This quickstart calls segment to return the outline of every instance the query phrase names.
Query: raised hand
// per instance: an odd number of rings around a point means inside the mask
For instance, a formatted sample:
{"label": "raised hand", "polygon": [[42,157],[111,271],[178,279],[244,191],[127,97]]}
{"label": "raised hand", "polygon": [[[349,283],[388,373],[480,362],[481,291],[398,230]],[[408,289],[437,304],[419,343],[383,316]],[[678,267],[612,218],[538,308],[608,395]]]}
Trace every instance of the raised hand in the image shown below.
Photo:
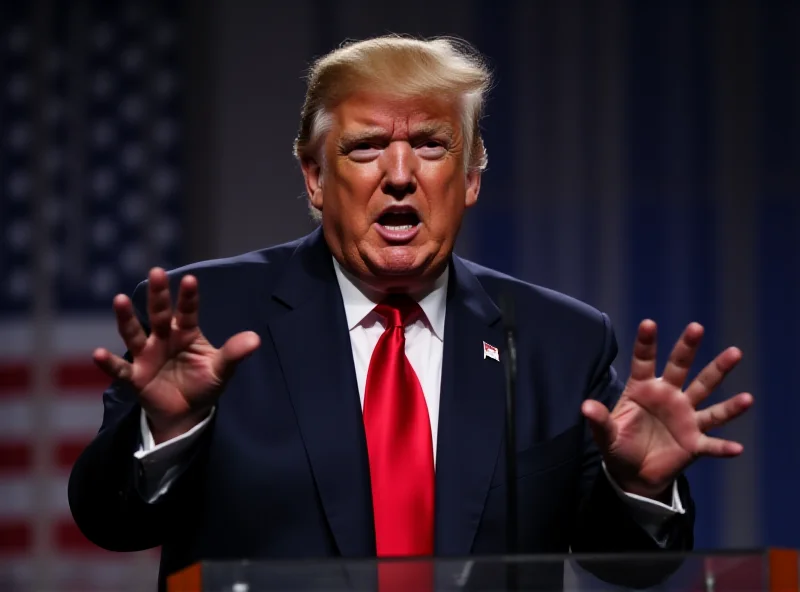
{"label": "raised hand", "polygon": [[181,279],[175,310],[172,305],[167,274],[163,269],[155,268],[149,272],[148,293],[148,313],[151,332],[148,336],[134,313],[131,301],[126,295],[117,295],[113,302],[119,332],[132,359],[132,363],[102,348],[94,350],[94,362],[110,377],[127,381],[135,389],[140,403],[147,415],[154,440],[158,443],[185,433],[207,416],[238,363],[258,348],[261,342],[255,332],[244,332],[234,335],[219,349],[213,347],[203,335],[198,325],[199,297],[197,278],[188,274]]}
{"label": "raised hand", "polygon": [[624,491],[652,498],[662,496],[680,473],[700,456],[729,457],[739,455],[744,448],[738,443],[709,436],[705,432],[724,425],[746,411],[754,403],[750,393],[742,393],[702,410],[696,409],[721,383],[725,377],[741,360],[741,352],[736,348],[729,348],[721,353],[701,371],[687,389],[683,388],[703,334],[702,325],[690,323],[674,347],[661,377],[656,377],[656,323],[644,320],[640,325],[634,351],[630,377],[619,401],[611,412],[599,401],[585,400],[581,411],[588,420],[609,472]]}

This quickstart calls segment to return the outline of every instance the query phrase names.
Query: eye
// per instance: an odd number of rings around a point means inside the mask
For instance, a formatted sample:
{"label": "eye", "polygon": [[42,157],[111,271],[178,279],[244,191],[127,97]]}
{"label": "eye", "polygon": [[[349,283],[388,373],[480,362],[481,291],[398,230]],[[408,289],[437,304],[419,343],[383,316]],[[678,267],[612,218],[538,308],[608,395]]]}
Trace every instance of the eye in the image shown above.
{"label": "eye", "polygon": [[379,148],[366,142],[360,142],[351,147],[348,151],[349,158],[358,162],[366,162],[372,160],[378,156],[380,152]]}
{"label": "eye", "polygon": [[419,144],[416,149],[419,154],[424,158],[441,158],[446,152],[446,148],[441,141],[431,139]]}

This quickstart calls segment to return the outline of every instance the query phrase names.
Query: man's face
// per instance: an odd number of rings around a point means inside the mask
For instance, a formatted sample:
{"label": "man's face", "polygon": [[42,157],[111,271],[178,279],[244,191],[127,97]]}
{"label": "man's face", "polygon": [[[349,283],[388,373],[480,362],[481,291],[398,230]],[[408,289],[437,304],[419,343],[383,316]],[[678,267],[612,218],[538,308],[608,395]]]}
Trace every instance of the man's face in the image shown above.
{"label": "man's face", "polygon": [[480,184],[480,172],[465,173],[464,150],[459,109],[455,101],[433,98],[399,100],[368,93],[359,93],[342,102],[331,112],[333,124],[321,149],[324,153],[323,163],[307,160],[302,164],[311,203],[322,212],[324,234],[332,253],[344,267],[374,288],[383,291],[404,291],[424,288],[442,272],[452,251],[465,209],[476,202]]}

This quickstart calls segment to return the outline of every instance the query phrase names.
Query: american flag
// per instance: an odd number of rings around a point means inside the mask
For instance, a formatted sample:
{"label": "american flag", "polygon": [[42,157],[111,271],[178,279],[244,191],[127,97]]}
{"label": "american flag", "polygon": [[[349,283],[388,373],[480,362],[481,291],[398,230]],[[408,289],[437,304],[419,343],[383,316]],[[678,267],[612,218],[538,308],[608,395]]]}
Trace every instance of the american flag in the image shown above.
{"label": "american flag", "polygon": [[66,491],[68,475],[74,461],[99,428],[102,415],[101,394],[108,382],[91,363],[91,352],[98,345],[121,351],[110,304],[115,293],[129,292],[153,264],[172,268],[181,262],[182,142],[183,24],[179,2],[42,0],[0,3],[0,305],[0,590],[112,590],[153,589],[158,553],[114,554],[97,549],[80,534],[69,513]]}

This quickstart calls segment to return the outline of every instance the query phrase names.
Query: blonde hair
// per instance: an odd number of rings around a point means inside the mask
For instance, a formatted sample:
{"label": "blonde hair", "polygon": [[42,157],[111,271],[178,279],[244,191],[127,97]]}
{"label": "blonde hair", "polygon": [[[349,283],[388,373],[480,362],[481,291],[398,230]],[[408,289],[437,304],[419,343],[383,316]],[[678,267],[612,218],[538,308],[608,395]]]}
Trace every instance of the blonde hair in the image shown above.
{"label": "blonde hair", "polygon": [[446,96],[460,101],[465,164],[466,171],[483,171],[487,164],[487,154],[479,129],[486,94],[491,86],[491,74],[483,59],[476,50],[463,40],[447,37],[420,39],[396,35],[389,35],[345,44],[315,61],[309,71],[305,101],[301,113],[300,129],[294,144],[294,154],[299,159],[311,157],[320,147],[323,139],[332,124],[330,110],[357,91],[368,88],[398,98],[414,98],[422,96]]}

